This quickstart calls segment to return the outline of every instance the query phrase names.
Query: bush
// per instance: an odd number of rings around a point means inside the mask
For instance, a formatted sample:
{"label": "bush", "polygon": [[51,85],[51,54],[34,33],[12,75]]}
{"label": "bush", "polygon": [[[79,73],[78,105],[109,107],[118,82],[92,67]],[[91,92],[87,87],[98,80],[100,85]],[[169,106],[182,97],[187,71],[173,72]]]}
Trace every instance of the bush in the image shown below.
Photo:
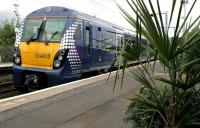
{"label": "bush", "polygon": [[195,122],[200,122],[200,115],[198,114],[200,106],[200,90],[190,89],[186,91],[182,90],[179,90],[177,100],[178,100],[177,104],[172,104],[173,97],[173,93],[170,88],[165,88],[163,89],[155,89],[152,93],[152,90],[146,89],[142,89],[138,95],[134,98],[129,100],[131,101],[126,112],[127,117],[124,119],[125,123],[131,122],[134,121],[132,125],[138,127],[148,127],[157,128],[170,127],[172,126],[167,126],[164,124],[168,124],[168,118],[172,117],[171,113],[177,112],[175,115],[175,122],[174,127],[188,128],[190,127],[192,128],[199,125]]}
{"label": "bush", "polygon": [[8,62],[12,62],[12,54],[13,48],[15,41],[15,32],[14,25],[11,21],[11,23],[7,21],[9,20],[6,20],[3,22],[3,26],[0,30],[0,53],[1,59],[3,63]]}
{"label": "bush", "polygon": [[13,48],[15,47],[11,46],[0,46],[0,54],[2,63],[12,62],[13,58],[13,53],[12,55],[13,51]]}

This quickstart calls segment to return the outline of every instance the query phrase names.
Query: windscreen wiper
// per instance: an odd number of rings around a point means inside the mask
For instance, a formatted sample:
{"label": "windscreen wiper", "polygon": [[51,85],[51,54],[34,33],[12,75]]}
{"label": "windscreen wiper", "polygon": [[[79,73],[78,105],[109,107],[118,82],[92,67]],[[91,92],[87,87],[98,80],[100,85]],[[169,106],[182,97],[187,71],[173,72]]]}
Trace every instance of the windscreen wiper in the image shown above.
{"label": "windscreen wiper", "polygon": [[43,20],[38,30],[37,39],[40,37],[41,37],[42,33],[43,34],[46,23],[46,20]]}
{"label": "windscreen wiper", "polygon": [[[38,40],[37,39],[37,37],[38,36],[37,32],[35,32],[28,40],[26,43],[28,44],[32,41]],[[37,35],[36,37],[36,33]]]}
{"label": "windscreen wiper", "polygon": [[35,34],[33,34],[28,40],[26,43],[28,44],[32,41],[35,39],[33,39]]}
{"label": "windscreen wiper", "polygon": [[43,32],[44,29],[46,24],[46,20],[43,20],[38,30],[28,39],[27,44],[31,43],[30,42],[38,39],[42,33],[40,32]]}
{"label": "windscreen wiper", "polygon": [[60,32],[56,31],[54,33],[53,32],[51,37],[48,41],[47,40],[45,44],[48,44],[54,37],[56,35]]}

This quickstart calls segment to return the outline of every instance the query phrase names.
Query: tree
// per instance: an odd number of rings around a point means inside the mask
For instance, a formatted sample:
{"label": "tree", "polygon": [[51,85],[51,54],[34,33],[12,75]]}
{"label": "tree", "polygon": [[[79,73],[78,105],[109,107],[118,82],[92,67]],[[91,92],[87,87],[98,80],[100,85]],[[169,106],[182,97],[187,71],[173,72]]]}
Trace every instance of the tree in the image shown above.
{"label": "tree", "polygon": [[1,29],[0,30],[0,55],[3,63],[4,62],[11,62],[12,60],[12,54],[13,48],[15,41],[15,32],[14,23],[12,22],[7,21],[9,20],[5,20],[4,22],[3,20],[3,25]]}

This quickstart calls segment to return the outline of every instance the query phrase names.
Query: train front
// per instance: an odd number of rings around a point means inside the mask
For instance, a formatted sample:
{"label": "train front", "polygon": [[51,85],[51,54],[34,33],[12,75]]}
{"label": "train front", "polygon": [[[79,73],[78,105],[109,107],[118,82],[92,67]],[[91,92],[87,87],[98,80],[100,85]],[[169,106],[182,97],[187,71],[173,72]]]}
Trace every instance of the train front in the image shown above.
{"label": "train front", "polygon": [[14,62],[13,72],[14,76],[14,82],[16,87],[26,87],[30,86],[34,88],[38,88],[55,85],[63,82],[64,80],[63,76],[64,70],[68,70],[66,65],[65,67],[66,62],[66,58],[69,51],[68,49],[61,48],[61,42],[66,26],[68,20],[66,16],[65,16],[67,12],[64,8],[48,7],[36,11],[28,15],[22,24],[17,34],[17,37],[13,54]]}

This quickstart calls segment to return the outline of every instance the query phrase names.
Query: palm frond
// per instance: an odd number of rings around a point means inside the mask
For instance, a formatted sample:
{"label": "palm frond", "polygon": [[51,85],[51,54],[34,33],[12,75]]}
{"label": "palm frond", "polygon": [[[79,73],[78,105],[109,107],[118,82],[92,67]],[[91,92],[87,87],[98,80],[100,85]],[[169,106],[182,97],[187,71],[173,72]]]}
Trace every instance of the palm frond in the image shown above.
{"label": "palm frond", "polygon": [[147,88],[154,90],[152,89],[156,88],[152,85],[152,81],[151,83],[150,81],[146,76],[143,71],[144,70],[139,69],[139,66],[138,69],[134,69],[134,70],[129,69],[129,71],[134,79],[138,81],[140,83]]}

